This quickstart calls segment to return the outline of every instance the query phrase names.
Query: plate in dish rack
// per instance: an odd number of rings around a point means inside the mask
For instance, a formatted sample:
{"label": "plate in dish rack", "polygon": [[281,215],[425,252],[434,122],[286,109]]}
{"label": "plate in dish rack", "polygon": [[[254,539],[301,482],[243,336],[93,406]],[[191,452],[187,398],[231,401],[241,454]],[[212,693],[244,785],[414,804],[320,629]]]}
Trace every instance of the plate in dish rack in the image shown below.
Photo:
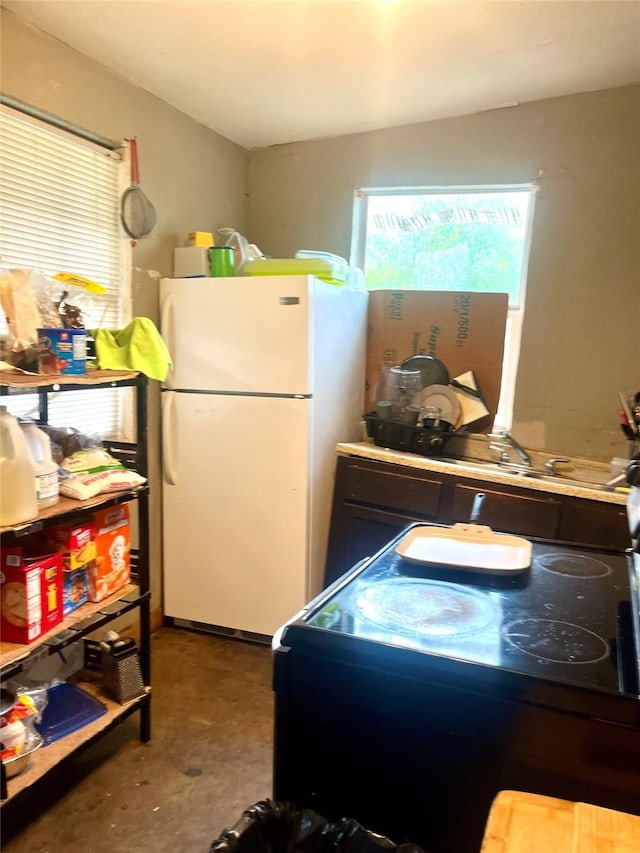
{"label": "plate in dish rack", "polygon": [[434,384],[423,389],[420,396],[420,403],[422,410],[426,407],[438,407],[441,411],[441,418],[456,428],[460,425],[462,418],[462,408],[459,399],[453,390],[445,385]]}
{"label": "plate in dish rack", "polygon": [[530,541],[523,538],[494,532],[488,526],[469,524],[455,524],[451,528],[417,527],[410,530],[395,547],[396,553],[404,559],[416,563],[455,568],[486,573],[511,574],[525,571],[531,564],[532,545]]}

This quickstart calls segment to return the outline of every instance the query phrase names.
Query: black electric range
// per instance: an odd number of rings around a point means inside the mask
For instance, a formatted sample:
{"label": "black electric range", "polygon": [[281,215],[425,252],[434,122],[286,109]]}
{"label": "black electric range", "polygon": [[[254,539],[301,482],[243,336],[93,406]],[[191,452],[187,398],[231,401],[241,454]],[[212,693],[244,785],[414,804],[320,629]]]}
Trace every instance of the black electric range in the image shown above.
{"label": "black electric range", "polygon": [[626,555],[534,541],[531,567],[515,576],[501,576],[408,562],[395,552],[407,529],[375,556],[349,572],[282,628],[274,639],[274,688],[276,696],[275,795],[333,817],[350,816],[397,841],[410,840],[438,853],[478,852],[491,800],[500,789],[515,788],[640,813],[640,705],[632,630],[628,563]]}
{"label": "black electric range", "polygon": [[307,626],[363,640],[500,669],[558,683],[573,684],[616,694],[624,690],[625,668],[620,668],[619,629],[620,617],[629,598],[628,562],[623,554],[575,549],[552,544],[532,544],[532,566],[521,574],[506,576],[409,563],[395,552],[396,539],[375,560],[354,573],[304,619]]}

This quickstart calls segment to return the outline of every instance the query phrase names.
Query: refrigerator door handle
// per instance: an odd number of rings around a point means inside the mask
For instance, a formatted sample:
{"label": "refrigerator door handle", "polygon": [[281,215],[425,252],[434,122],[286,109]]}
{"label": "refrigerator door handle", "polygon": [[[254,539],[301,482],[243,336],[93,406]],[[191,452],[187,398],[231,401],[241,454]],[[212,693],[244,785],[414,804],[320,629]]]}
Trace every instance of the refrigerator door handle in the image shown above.
{"label": "refrigerator door handle", "polygon": [[[175,352],[174,315],[174,311],[173,294],[167,292],[161,306],[160,326],[162,335],[168,349],[173,359],[173,353]],[[172,387],[171,378],[171,369],[165,381],[165,387]]]}
{"label": "refrigerator door handle", "polygon": [[175,392],[171,391],[164,391],[161,396],[162,402],[162,449],[163,473],[165,481],[170,485],[177,486],[177,478],[174,455],[176,425],[175,402]]}

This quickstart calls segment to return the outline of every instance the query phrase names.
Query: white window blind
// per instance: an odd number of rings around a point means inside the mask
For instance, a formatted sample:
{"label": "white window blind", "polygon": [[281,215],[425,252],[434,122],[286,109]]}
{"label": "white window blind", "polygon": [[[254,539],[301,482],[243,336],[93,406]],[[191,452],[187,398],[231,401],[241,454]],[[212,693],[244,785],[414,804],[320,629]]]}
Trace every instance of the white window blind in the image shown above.
{"label": "white window blind", "polygon": [[[126,149],[113,151],[2,105],[0,109],[0,265],[4,268],[35,269],[49,276],[59,272],[70,272],[85,276],[106,288],[106,295],[94,298],[94,304],[85,317],[87,327],[120,328],[130,320],[130,243],[122,231],[119,216],[121,194],[127,185]],[[124,398],[119,392],[87,391],[80,393],[67,393],[50,397],[49,422],[53,425],[74,427],[84,432],[113,437],[123,434]],[[35,397],[20,396],[4,398],[13,414],[27,414],[38,410]]]}

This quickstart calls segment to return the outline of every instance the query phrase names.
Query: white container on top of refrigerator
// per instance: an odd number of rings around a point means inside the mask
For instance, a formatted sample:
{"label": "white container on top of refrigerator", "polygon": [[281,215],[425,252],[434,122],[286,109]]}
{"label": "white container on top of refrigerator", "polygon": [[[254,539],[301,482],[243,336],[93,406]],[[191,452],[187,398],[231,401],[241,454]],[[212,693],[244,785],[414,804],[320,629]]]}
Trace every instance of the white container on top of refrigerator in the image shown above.
{"label": "white container on top of refrigerator", "polygon": [[367,303],[366,292],[327,284],[312,276],[163,279],[160,284],[162,333],[175,363],[162,390],[163,446],[163,569],[165,614],[179,622],[269,636],[320,591],[323,579],[334,479],[336,442],[359,440],[364,392]]}

